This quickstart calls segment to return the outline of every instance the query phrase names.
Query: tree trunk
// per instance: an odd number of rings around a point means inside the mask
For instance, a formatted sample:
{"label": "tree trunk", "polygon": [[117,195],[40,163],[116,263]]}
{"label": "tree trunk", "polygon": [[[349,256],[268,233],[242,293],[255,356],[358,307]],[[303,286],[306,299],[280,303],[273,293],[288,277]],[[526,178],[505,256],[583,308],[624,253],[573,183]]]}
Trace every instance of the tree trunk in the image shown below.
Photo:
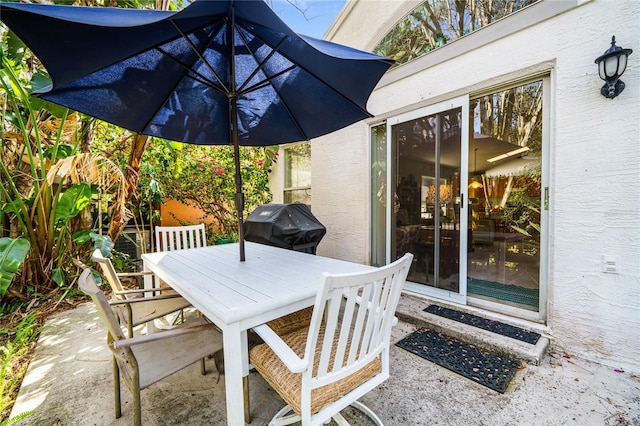
{"label": "tree trunk", "polygon": [[[142,158],[148,138],[148,136],[136,134],[133,139],[131,151],[128,164],[124,172],[125,177],[127,184],[126,192],[127,194],[126,198],[128,202],[135,193],[139,178],[139,173],[141,166]],[[117,209],[114,213],[109,229],[108,234],[112,241],[116,241],[127,224],[122,218],[119,211]]]}

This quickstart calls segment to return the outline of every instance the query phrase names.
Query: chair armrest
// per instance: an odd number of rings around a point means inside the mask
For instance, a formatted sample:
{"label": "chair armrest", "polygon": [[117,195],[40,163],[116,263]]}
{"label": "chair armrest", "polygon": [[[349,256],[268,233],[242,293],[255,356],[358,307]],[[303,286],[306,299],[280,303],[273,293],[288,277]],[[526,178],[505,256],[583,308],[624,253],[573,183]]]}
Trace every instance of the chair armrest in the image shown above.
{"label": "chair armrest", "polygon": [[183,298],[178,294],[172,294],[170,295],[163,295],[152,297],[147,297],[131,299],[121,300],[117,300],[109,301],[109,305],[128,305],[137,303],[148,302],[178,298]]}
{"label": "chair armrest", "polygon": [[165,339],[202,331],[211,330],[216,330],[214,325],[210,323],[174,329],[157,333],[146,335],[142,335],[122,340],[117,340],[111,343],[113,347],[115,349],[123,348]]}
{"label": "chair armrest", "polygon": [[150,271],[142,271],[140,272],[131,272],[121,273],[117,273],[115,274],[119,277],[136,276],[139,276],[154,275],[154,273]]}
{"label": "chair armrest", "polygon": [[263,324],[252,328],[282,361],[289,370],[294,373],[299,373],[303,371],[307,368],[307,361],[298,357],[298,356],[267,324]]}
{"label": "chair armrest", "polygon": [[123,290],[114,292],[115,294],[122,295],[132,294],[143,293],[156,292],[170,291],[174,292],[169,294],[172,295],[179,295],[179,294],[175,292],[176,291],[168,287],[166,288],[159,288],[145,289],[141,289]]}

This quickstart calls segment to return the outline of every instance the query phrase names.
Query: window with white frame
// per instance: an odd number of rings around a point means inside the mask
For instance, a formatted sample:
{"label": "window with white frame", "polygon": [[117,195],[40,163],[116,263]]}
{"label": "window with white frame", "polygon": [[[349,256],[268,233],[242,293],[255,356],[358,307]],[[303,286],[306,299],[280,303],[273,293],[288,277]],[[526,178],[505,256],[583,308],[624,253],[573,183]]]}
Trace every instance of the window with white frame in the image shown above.
{"label": "window with white frame", "polygon": [[374,53],[389,57],[396,61],[393,67],[401,65],[426,54],[460,38],[524,9],[533,4],[542,2],[539,0],[518,0],[498,1],[476,0],[463,1],[455,0],[425,0],[395,25],[383,38],[374,49]]}
{"label": "window with white frame", "polygon": [[288,147],[284,149],[284,166],[285,170],[284,193],[284,203],[302,203],[311,208],[311,150],[310,143],[306,142]]}

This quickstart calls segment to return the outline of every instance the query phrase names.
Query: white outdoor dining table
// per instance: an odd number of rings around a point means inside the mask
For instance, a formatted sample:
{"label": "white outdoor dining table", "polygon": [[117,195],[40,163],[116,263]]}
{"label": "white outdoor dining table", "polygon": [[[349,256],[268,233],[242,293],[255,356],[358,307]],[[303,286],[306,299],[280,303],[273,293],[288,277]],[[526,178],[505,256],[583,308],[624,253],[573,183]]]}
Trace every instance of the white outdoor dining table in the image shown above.
{"label": "white outdoor dining table", "polygon": [[372,268],[365,265],[247,242],[245,247],[246,261],[240,262],[238,244],[226,244],[193,249],[146,254],[142,255],[145,271],[152,271],[186,299],[204,315],[223,331],[227,420],[228,425],[244,425],[243,378],[248,375],[247,330],[255,326],[312,305],[321,282],[323,272],[340,273],[358,272]]}

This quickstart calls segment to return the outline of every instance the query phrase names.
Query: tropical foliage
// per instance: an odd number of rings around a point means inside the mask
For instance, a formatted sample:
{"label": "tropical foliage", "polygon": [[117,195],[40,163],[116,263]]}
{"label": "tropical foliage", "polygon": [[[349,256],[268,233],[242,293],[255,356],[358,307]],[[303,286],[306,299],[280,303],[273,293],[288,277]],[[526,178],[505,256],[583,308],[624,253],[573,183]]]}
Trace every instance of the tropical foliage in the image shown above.
{"label": "tropical foliage", "polygon": [[[147,143],[142,159],[137,196],[131,201],[135,216],[146,223],[158,218],[156,207],[166,199],[177,200],[185,204],[197,207],[202,211],[202,220],[212,220],[217,225],[208,233],[219,238],[237,238],[237,221],[234,202],[235,190],[234,176],[235,172],[234,160],[232,146],[205,146],[191,145],[151,138]],[[245,198],[245,211],[249,212],[259,205],[270,201],[272,197],[268,186],[268,175],[272,164],[277,158],[277,147],[247,147],[240,150],[241,173]],[[116,163],[126,167],[130,143],[126,140],[110,141],[106,138],[95,138],[94,149],[100,151]],[[100,134],[103,129],[96,129],[95,133]]]}
{"label": "tropical foliage", "polygon": [[[91,229],[91,213],[86,207],[90,205],[93,194],[99,191],[108,191],[123,184],[119,169],[104,159],[81,152],[83,141],[81,131],[84,126],[79,116],[30,96],[31,92],[46,76],[35,67],[30,68],[24,64],[35,63],[22,57],[10,58],[8,53],[3,55],[0,76],[2,102],[2,162],[0,166],[0,203],[3,233],[28,240],[31,250],[19,279],[20,285],[16,288],[2,288],[1,297],[8,293],[15,297],[27,298],[27,293],[46,293],[65,284],[66,275],[73,270],[72,261],[87,241],[78,231]],[[124,204],[116,199],[116,208],[126,212]],[[108,169],[110,178],[105,180],[102,173]],[[15,41],[6,43],[11,46]]]}
{"label": "tropical foliage", "polygon": [[[31,92],[49,84],[50,80],[38,61],[12,33],[1,30],[2,66],[0,70],[0,111],[2,120],[0,145],[3,160],[0,166],[0,235],[29,242],[30,250],[20,274],[12,273],[13,285],[6,284],[9,275],[4,275],[0,296],[27,300],[34,295],[46,295],[62,287],[69,290],[77,273],[76,262],[87,262],[92,246],[107,244],[109,240],[115,241],[132,217],[145,224],[157,220],[157,205],[168,197],[195,204],[216,220],[220,227],[214,231],[225,236],[233,236],[235,232],[233,200],[235,193],[233,155],[229,147],[193,147],[133,134],[116,127],[70,111],[30,96]],[[267,175],[278,148],[260,149],[241,149],[244,188],[247,210],[270,200]],[[154,6],[173,9],[181,7],[181,2],[158,2]],[[151,3],[130,1],[126,6],[151,7]],[[107,237],[99,236],[106,230]]]}
{"label": "tropical foliage", "polygon": [[30,248],[30,244],[28,240],[23,238],[13,239],[6,237],[0,238],[0,296],[4,295],[27,255]]}

